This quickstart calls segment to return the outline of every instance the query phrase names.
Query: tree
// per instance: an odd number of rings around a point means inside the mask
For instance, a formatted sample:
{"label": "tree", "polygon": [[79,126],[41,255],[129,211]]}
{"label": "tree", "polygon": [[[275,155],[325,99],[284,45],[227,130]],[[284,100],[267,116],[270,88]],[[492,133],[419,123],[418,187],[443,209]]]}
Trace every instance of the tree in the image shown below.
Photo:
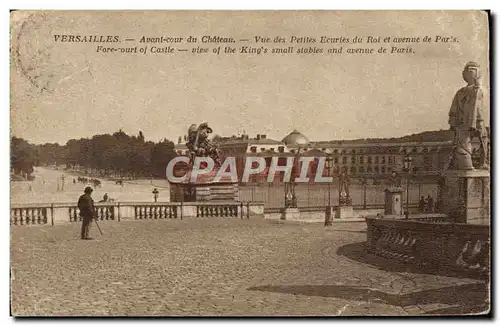
{"label": "tree", "polygon": [[166,177],[166,168],[171,159],[175,157],[176,155],[174,148],[174,144],[171,141],[165,140],[164,141],[154,145],[151,152],[151,166],[152,172],[154,177],[159,177],[163,178]]}
{"label": "tree", "polygon": [[175,156],[174,145],[171,141],[164,139],[158,143],[145,140],[141,130],[137,136],[130,136],[120,130],[112,134],[103,134],[95,135],[91,138],[71,139],[63,146],[56,144],[33,145],[20,138],[12,137],[11,146],[11,167],[16,173],[25,172],[32,173],[34,165],[53,164],[65,163],[69,167],[78,165],[86,169],[91,169],[97,171],[102,175],[115,175],[122,176],[126,174],[138,177],[149,177],[153,175],[159,177],[165,177],[165,169],[169,161]]}
{"label": "tree", "polygon": [[23,139],[22,138],[12,137],[11,140],[11,169],[17,174],[26,173],[31,174],[33,171],[33,166],[35,165],[36,161],[37,152],[35,147]]}

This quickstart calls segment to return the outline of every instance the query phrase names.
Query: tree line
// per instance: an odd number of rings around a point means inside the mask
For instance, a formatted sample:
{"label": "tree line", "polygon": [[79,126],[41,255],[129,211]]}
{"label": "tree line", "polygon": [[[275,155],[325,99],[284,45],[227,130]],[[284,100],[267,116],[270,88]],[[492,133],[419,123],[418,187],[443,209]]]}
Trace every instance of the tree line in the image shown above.
{"label": "tree line", "polygon": [[32,174],[33,166],[64,165],[68,168],[80,168],[88,173],[96,173],[101,176],[118,177],[130,177],[134,178],[145,177],[165,177],[165,169],[169,161],[176,156],[174,149],[174,143],[164,138],[159,142],[145,141],[142,131],[136,136],[127,134],[121,130],[112,134],[105,134],[95,135],[91,138],[71,139],[64,146],[56,143],[49,143],[38,145],[32,144],[21,138],[11,137],[11,168],[14,173],[19,174],[25,173]]}

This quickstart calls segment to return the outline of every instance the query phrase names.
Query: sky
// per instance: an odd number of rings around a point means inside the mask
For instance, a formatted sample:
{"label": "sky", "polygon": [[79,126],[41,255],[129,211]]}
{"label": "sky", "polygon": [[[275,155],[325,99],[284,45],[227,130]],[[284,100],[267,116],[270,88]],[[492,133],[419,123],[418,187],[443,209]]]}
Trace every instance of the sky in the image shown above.
{"label": "sky", "polygon": [[[481,64],[486,105],[483,109],[489,125],[489,107],[488,24],[486,14],[478,11],[449,12],[363,12],[307,11],[271,12],[175,12],[17,12],[11,15],[11,134],[34,143],[58,142],[63,145],[70,139],[123,130],[130,134],[138,134],[140,129],[148,140],[157,141],[164,138],[176,141],[178,136],[186,134],[189,125],[207,122],[217,135],[228,136],[244,131],[251,136],[267,134],[268,138],[280,140],[295,128],[314,141],[382,137],[395,137],[431,130],[448,129],[448,113],[454,93],[465,84],[461,76],[462,69],[469,60]],[[54,34],[119,36],[122,41],[126,38],[156,37],[221,36],[250,40],[247,45],[256,46],[254,36],[311,37],[396,37],[453,36],[459,38],[457,43],[414,44],[414,54],[272,55],[241,54],[221,55],[180,52],[172,54],[105,54],[96,52],[97,43],[67,43],[55,42]],[[142,46],[137,42],[123,42],[119,46]],[[189,49],[197,46],[184,43],[176,46]],[[359,48],[378,47],[382,45],[360,44]],[[292,46],[270,44],[270,48]],[[341,45],[321,45],[324,49]],[[293,44],[296,48],[311,45]],[[200,43],[201,47],[214,47]]]}

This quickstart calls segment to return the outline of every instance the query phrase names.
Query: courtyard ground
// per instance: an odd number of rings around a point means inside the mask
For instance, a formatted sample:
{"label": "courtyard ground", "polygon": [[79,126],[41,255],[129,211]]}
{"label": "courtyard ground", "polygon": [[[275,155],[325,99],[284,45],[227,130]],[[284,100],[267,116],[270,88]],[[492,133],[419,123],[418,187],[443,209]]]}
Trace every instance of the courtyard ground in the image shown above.
{"label": "courtyard ground", "polygon": [[80,223],[54,226],[19,226],[11,228],[11,309],[14,316],[104,316],[108,315],[161,316],[231,316],[240,315],[277,316],[412,315],[478,313],[487,309],[488,287],[485,280],[452,274],[445,271],[435,272],[424,271],[365,253],[366,223],[336,223],[329,228],[319,224],[270,221],[257,218],[247,220],[214,218],[210,219],[161,220],[109,222],[99,223],[105,235],[100,236],[94,225],[91,233],[95,240],[85,241],[79,240]]}

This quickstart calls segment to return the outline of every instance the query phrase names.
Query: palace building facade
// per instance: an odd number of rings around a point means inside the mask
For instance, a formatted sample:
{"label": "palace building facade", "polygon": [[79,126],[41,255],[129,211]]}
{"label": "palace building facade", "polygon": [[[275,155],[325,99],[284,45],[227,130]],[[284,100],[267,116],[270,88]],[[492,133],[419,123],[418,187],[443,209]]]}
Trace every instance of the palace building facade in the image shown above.
{"label": "palace building facade", "polygon": [[[405,167],[405,157],[411,157],[410,172],[415,175],[428,176],[436,176],[447,167],[452,148],[452,139],[441,141],[428,141],[418,142],[398,141],[398,139],[384,140],[377,140],[369,139],[365,140],[311,141],[303,134],[295,129],[280,141],[271,139],[264,134],[260,134],[252,138],[247,135],[236,137],[216,139],[223,156],[235,156],[239,165],[244,164],[244,159],[248,156],[257,156],[264,157],[269,167],[272,157],[279,157],[279,165],[286,161],[286,157],[295,156],[303,156],[326,157],[334,174],[344,171],[355,177],[388,177],[392,171],[403,172]],[[184,143],[179,143],[174,147],[178,155],[187,155],[187,148]],[[474,153],[478,153],[479,143],[477,140],[473,145]],[[315,164],[311,164],[311,172],[315,172]]]}

